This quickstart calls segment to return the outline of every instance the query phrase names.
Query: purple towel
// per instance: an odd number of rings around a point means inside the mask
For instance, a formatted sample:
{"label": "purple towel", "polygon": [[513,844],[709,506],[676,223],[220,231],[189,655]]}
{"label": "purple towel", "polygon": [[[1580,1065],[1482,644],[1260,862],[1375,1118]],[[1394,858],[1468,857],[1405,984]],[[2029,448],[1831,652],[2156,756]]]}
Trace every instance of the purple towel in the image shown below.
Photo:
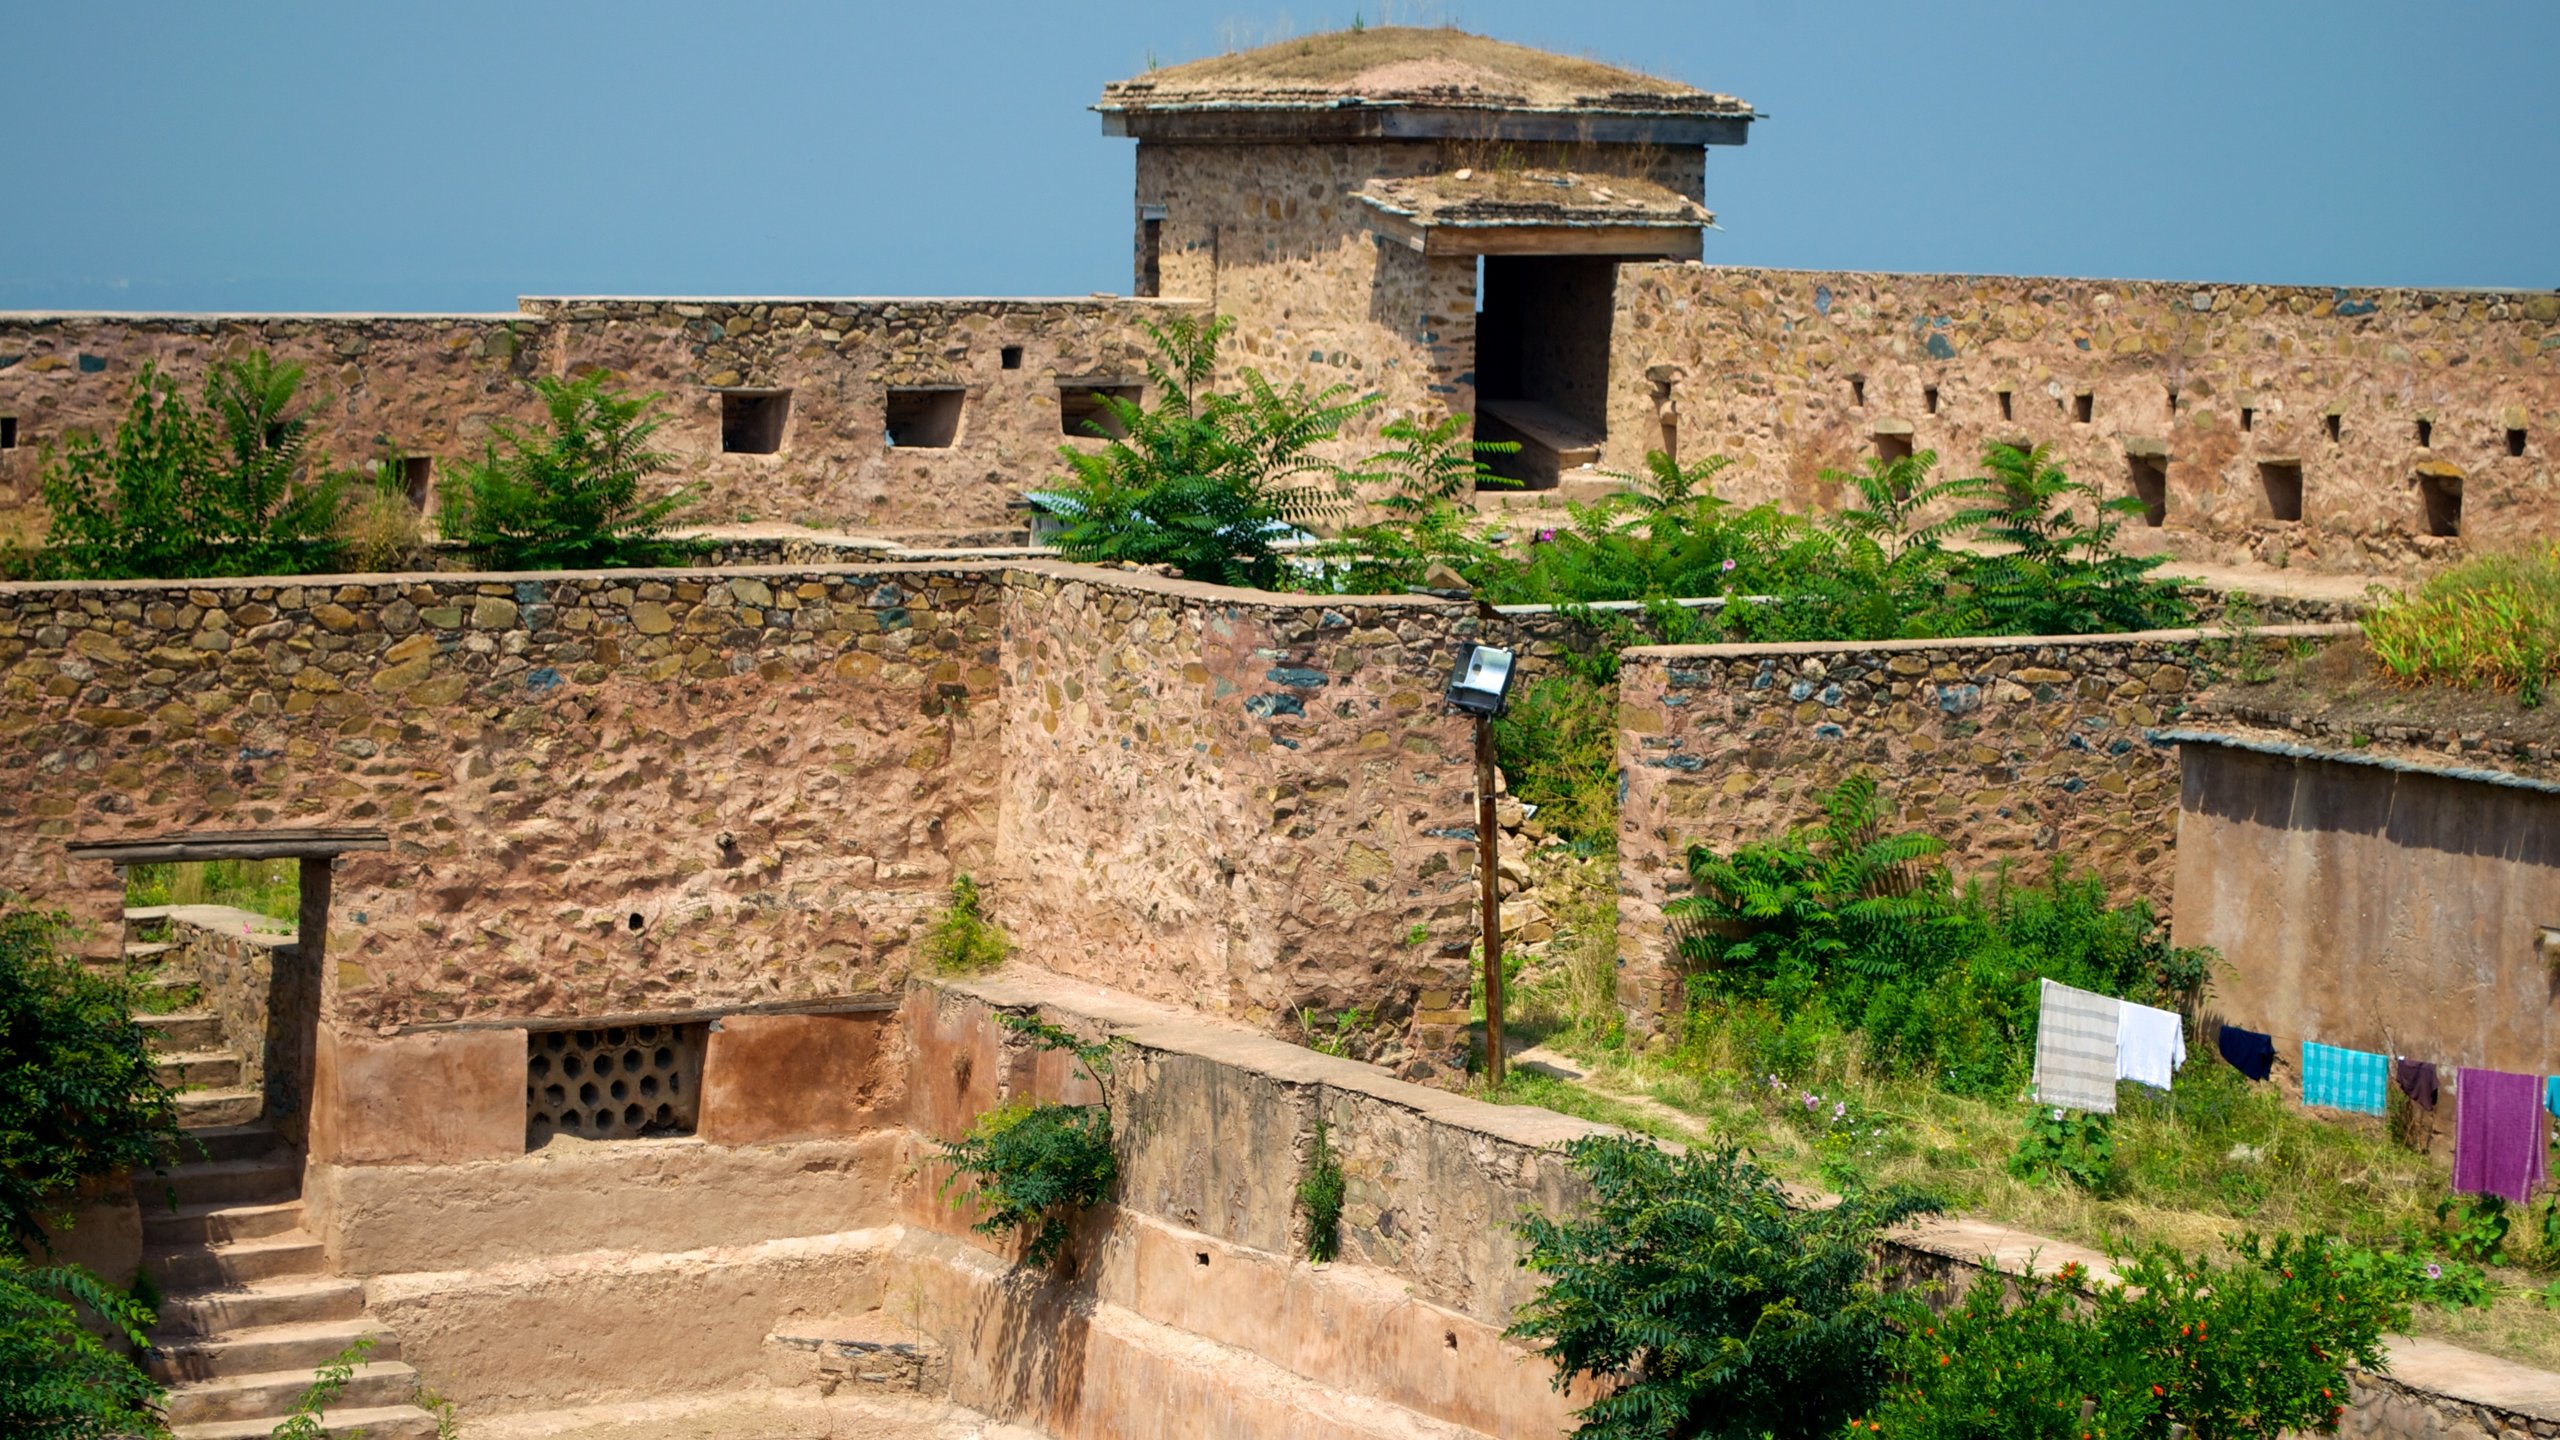
{"label": "purple towel", "polygon": [[2458,1070],[2456,1093],[2457,1117],[2453,1190],[2461,1193],[2497,1195],[2521,1205],[2547,1177],[2541,1078],[2468,1067]]}

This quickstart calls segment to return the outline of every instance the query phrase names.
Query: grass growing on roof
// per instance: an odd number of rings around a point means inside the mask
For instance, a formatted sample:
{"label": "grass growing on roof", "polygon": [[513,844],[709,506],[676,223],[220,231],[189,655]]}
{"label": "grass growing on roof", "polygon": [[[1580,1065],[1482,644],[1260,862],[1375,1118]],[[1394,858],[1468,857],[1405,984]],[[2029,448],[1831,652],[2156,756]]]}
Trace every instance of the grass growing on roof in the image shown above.
{"label": "grass growing on roof", "polygon": [[2539,705],[2560,669],[2560,542],[2537,547],[2475,556],[2428,580],[2409,596],[2386,598],[2363,622],[2366,643],[2379,663],[2396,680],[2405,685],[2440,684],[2514,691],[2526,706]]}

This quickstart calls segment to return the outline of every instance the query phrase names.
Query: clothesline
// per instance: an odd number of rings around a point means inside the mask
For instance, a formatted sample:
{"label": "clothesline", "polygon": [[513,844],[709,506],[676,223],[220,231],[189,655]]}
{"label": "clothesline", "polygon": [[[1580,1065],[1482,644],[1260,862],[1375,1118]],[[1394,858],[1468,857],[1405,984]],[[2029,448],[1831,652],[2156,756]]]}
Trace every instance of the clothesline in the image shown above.
{"label": "clothesline", "polygon": [[[2042,979],[2032,1085],[2038,1103],[2093,1113],[2114,1113],[2117,1081],[2131,1080],[2165,1091],[2187,1058],[2183,1019],[2176,1013]],[[2536,1076],[2462,1066],[2454,1080],[2457,1112],[2454,1188],[2458,1193],[2495,1194],[2521,1204],[2546,1181],[2550,1120],[2560,1113],[2560,1076]],[[2440,1077],[2435,1063],[2306,1041],[2302,1045],[2300,1100],[2304,1106],[2376,1115],[2387,1113],[2388,1089],[2395,1084],[2415,1107],[2431,1111],[2439,1101]],[[2220,1027],[2215,1048],[2225,1061],[2253,1082],[2269,1079],[2277,1058],[2273,1037],[2227,1024]]]}

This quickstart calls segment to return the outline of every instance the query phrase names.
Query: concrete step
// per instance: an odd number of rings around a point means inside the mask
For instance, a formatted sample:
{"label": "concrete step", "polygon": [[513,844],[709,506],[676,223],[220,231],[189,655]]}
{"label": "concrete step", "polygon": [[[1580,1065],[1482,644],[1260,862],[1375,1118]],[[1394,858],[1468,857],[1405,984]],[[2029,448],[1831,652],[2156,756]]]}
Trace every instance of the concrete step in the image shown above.
{"label": "concrete step", "polygon": [[125,959],[130,962],[156,962],[179,949],[173,942],[149,942],[128,940],[124,943],[122,952]]}
{"label": "concrete step", "polygon": [[362,1337],[371,1336],[376,1343],[365,1358],[375,1363],[400,1359],[398,1338],[360,1317],[274,1326],[154,1345],[146,1360],[152,1376],[172,1385],[230,1377],[288,1371],[316,1371]]}
{"label": "concrete step", "polygon": [[[224,1420],[262,1420],[271,1425],[286,1416],[316,1378],[308,1369],[238,1375],[191,1384],[168,1392],[165,1402],[166,1419],[174,1427]],[[336,1396],[339,1406],[357,1408],[402,1406],[414,1401],[418,1384],[416,1371],[406,1363],[372,1362],[356,1367],[349,1384]]]}
{"label": "concrete step", "polygon": [[171,1194],[179,1206],[215,1203],[261,1203],[291,1199],[299,1194],[300,1169],[288,1156],[268,1154],[244,1159],[191,1162],[173,1166],[165,1177],[142,1175],[136,1177],[136,1192],[146,1208],[167,1211]]}
{"label": "concrete step", "polygon": [[167,1299],[160,1309],[153,1336],[168,1340],[209,1337],[267,1327],[353,1319],[363,1314],[363,1283],[342,1276],[293,1277],[259,1282],[235,1289]]}
{"label": "concrete step", "polygon": [[210,1126],[190,1129],[181,1143],[179,1159],[183,1163],[242,1160],[271,1157],[281,1158],[285,1147],[281,1136],[264,1121],[233,1126]]}
{"label": "concrete step", "polygon": [[179,1124],[186,1129],[246,1124],[259,1118],[264,1108],[264,1096],[261,1090],[238,1087],[188,1092],[176,1096]]}
{"label": "concrete step", "polygon": [[275,1236],[299,1228],[304,1217],[302,1201],[295,1199],[277,1202],[245,1204],[214,1202],[180,1206],[174,1211],[158,1206],[146,1207],[141,1211],[145,1244],[156,1249],[218,1245]]}
{"label": "concrete step", "polygon": [[206,1091],[237,1088],[241,1079],[242,1061],[238,1055],[228,1051],[210,1049],[163,1052],[156,1056],[155,1073],[161,1084],[173,1089],[190,1088]]}
{"label": "concrete step", "polygon": [[199,1050],[218,1047],[224,1043],[220,1020],[210,1011],[195,1009],[154,1015],[139,1015],[134,1018],[149,1034],[149,1039],[155,1048],[171,1050]]}
{"label": "concrete step", "polygon": [[[411,1404],[329,1409],[320,1418],[324,1431],[335,1440],[360,1434],[367,1440],[436,1440],[438,1433],[435,1416]],[[268,1440],[275,1422],[271,1419],[211,1421],[173,1426],[172,1433],[178,1440]]]}
{"label": "concrete step", "polygon": [[308,1232],[296,1229],[258,1238],[213,1246],[185,1246],[145,1252],[144,1267],[157,1279],[164,1293],[177,1293],[233,1286],[264,1280],[321,1274],[325,1268],[324,1246]]}

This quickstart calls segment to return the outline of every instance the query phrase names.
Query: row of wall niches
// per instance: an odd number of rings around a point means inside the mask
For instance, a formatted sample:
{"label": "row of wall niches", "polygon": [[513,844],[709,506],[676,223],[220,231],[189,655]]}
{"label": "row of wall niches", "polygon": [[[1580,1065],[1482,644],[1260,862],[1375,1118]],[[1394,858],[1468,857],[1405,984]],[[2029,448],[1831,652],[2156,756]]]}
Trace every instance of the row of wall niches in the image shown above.
{"label": "row of wall niches", "polygon": [[[2445,538],[2462,534],[2463,476],[2457,467],[2436,461],[2414,465],[2406,479],[2413,498],[2408,520],[2412,532]],[[2249,460],[2261,501],[2260,518],[2279,523],[2300,523],[2305,515],[2305,459],[2300,456],[2262,456]],[[2142,501],[2144,523],[2156,527],[2165,524],[2170,507],[2167,452],[2138,453],[2127,449],[2122,492]],[[1871,435],[1878,458],[1889,461],[1913,455],[1915,440],[1908,424],[1884,420]],[[2492,456],[2528,457],[2529,428],[2521,424],[2499,424],[2490,437]],[[2440,431],[2437,416],[2423,412],[2394,422],[2407,424],[2407,439],[2414,450],[2437,450]],[[2097,424],[2099,412],[2095,390],[2067,391],[2059,403],[2073,425]],[[2331,445],[2343,445],[2354,430],[2342,409],[2334,407],[2320,413],[2319,436]],[[2018,391],[2002,386],[1992,392],[1999,420],[2015,422],[2022,410]],[[1921,411],[1928,416],[1945,415],[1945,397],[1940,385],[1921,386]],[[2236,421],[2243,434],[2257,432],[2260,407],[2239,406]],[[1868,403],[1868,385],[1863,377],[1850,377],[1851,403],[1863,409]],[[2180,393],[2171,388],[2165,396],[2173,414],[2181,409]],[[2009,438],[2024,448],[2038,442],[2022,433]]]}

